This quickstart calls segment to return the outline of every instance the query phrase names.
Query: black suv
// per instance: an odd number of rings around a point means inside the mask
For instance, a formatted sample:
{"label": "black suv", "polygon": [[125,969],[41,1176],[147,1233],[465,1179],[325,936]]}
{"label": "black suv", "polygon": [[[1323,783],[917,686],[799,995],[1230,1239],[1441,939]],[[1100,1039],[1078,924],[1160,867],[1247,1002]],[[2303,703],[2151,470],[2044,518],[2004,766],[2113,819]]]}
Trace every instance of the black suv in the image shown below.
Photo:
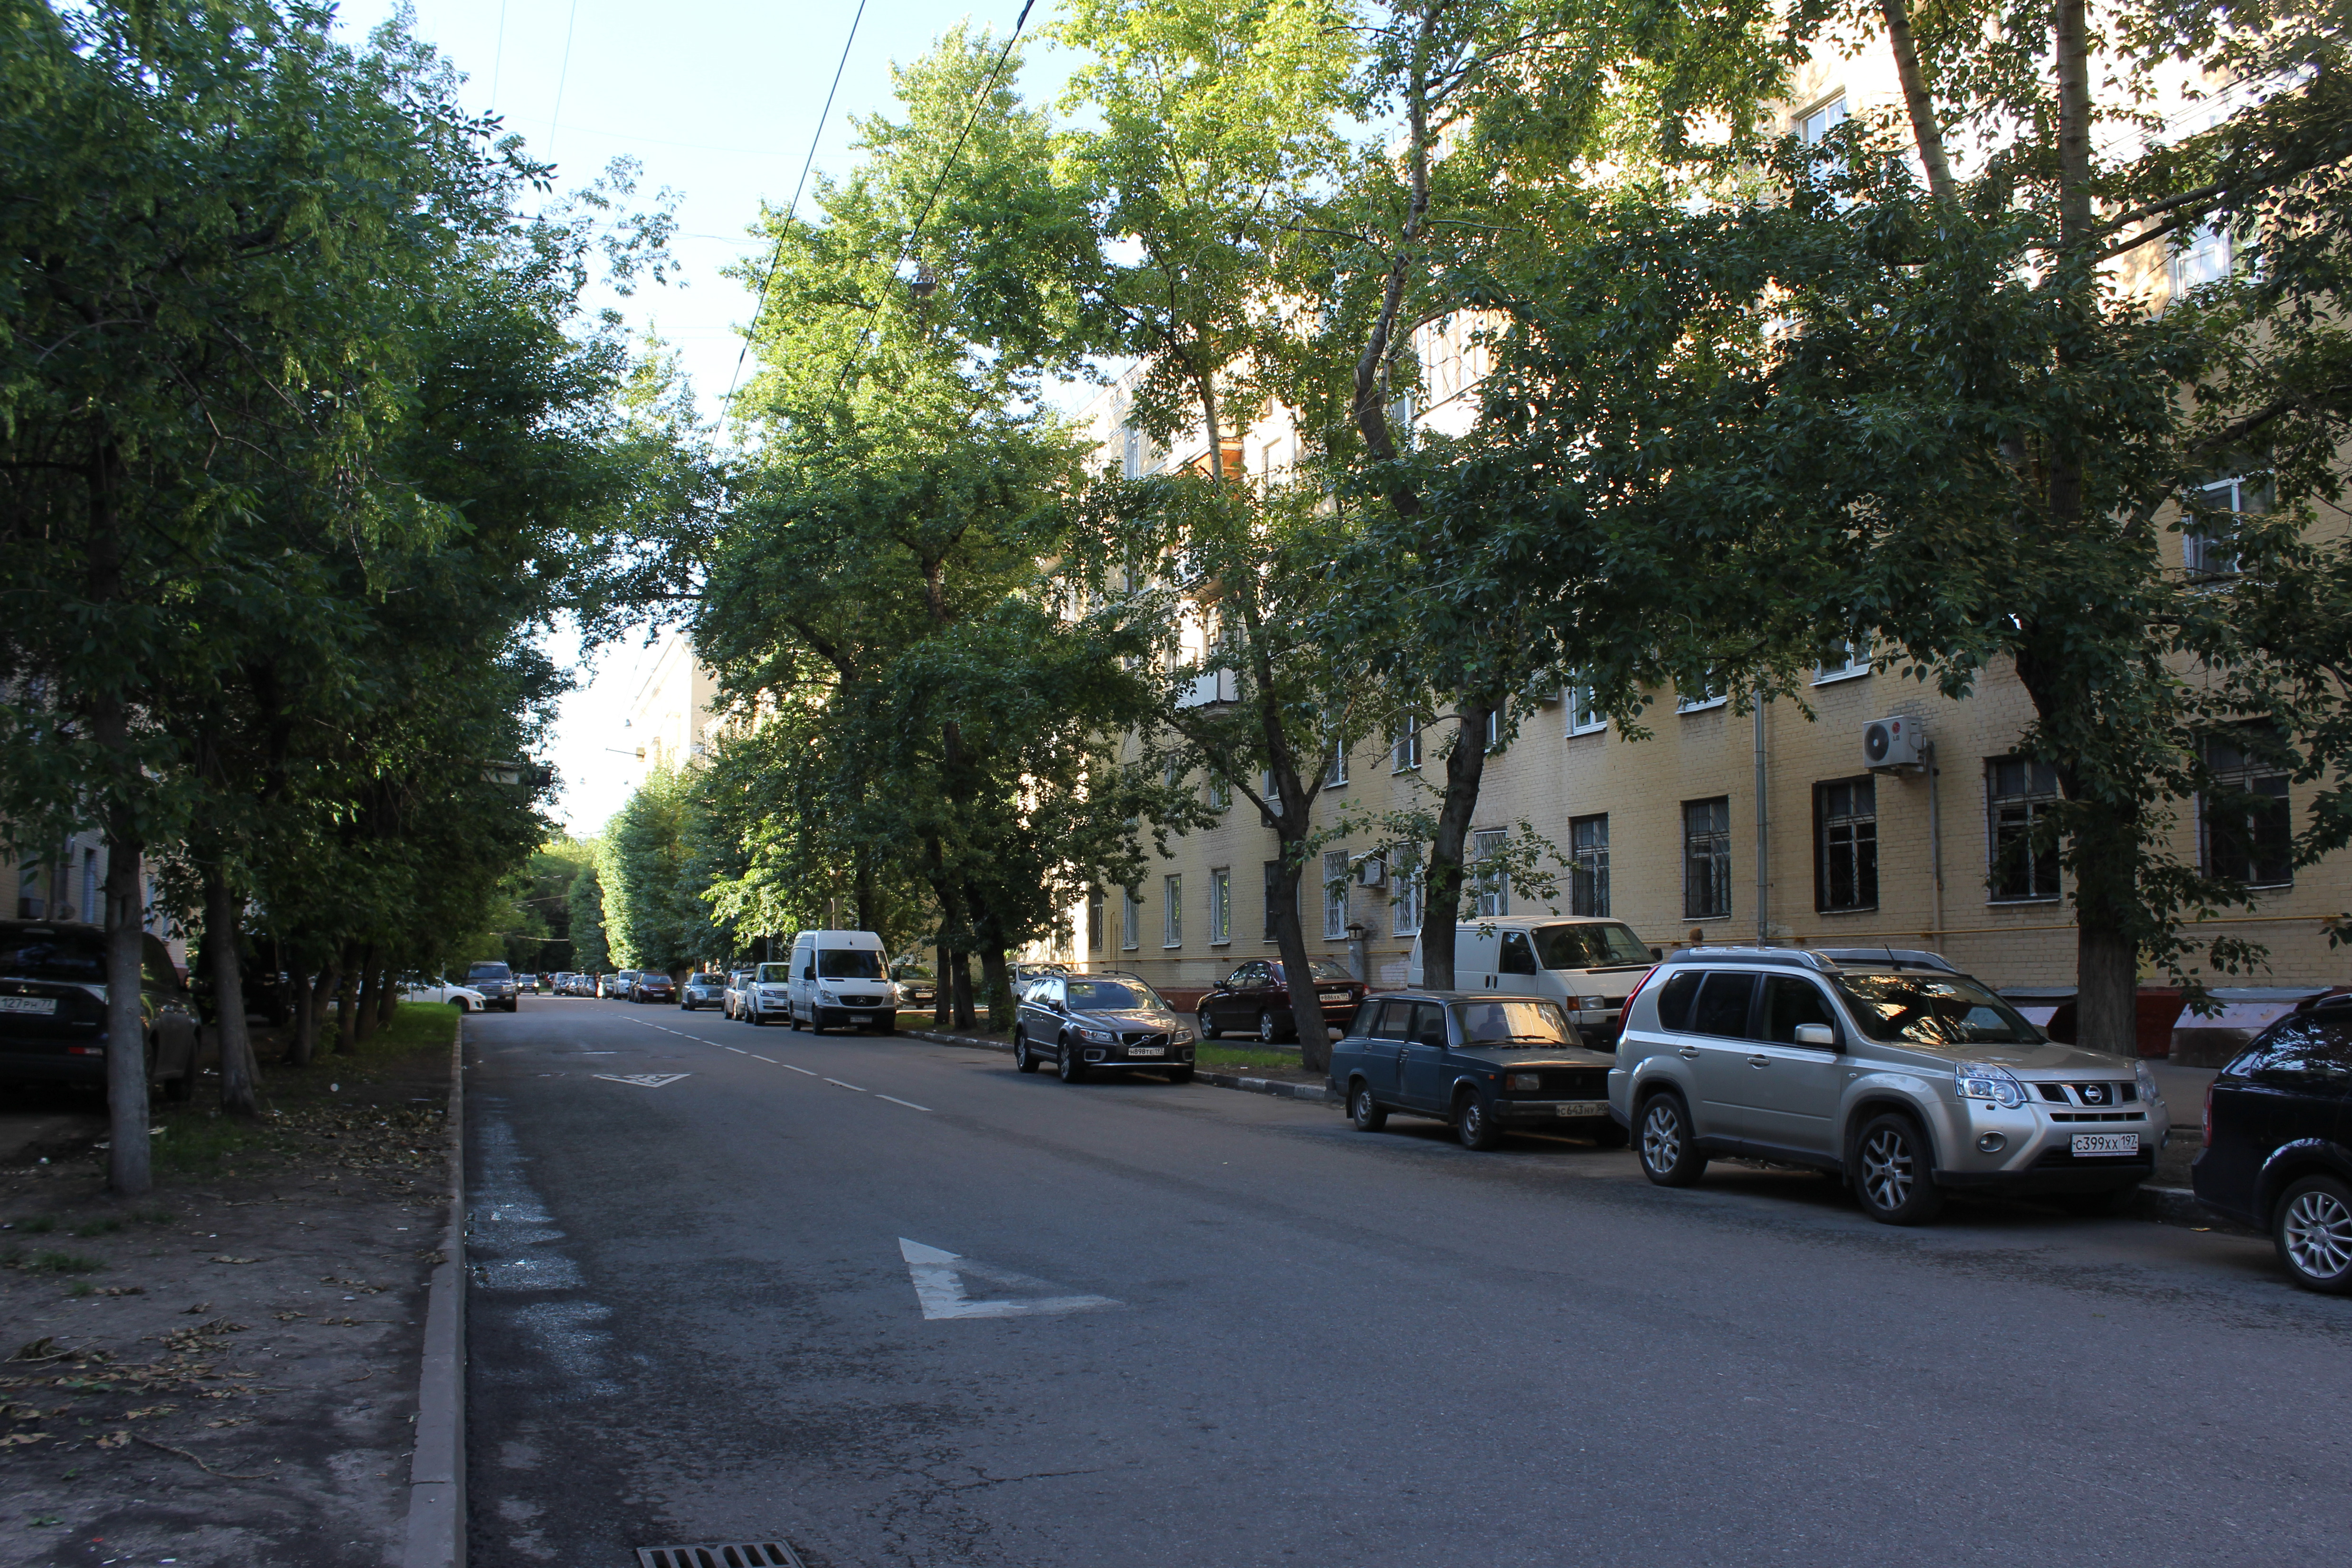
{"label": "black suv", "polygon": [[2299,1285],[2333,1293],[2352,1292],[2352,996],[2325,997],[2275,1022],[2219,1074],[2208,1090],[2203,1149],[2191,1168],[2194,1191],[2203,1203],[2271,1231],[2284,1267]]}
{"label": "black suv", "polygon": [[512,1013],[519,1009],[519,988],[510,966],[501,962],[481,961],[472,964],[464,984],[483,995],[485,1011],[496,1008]]}

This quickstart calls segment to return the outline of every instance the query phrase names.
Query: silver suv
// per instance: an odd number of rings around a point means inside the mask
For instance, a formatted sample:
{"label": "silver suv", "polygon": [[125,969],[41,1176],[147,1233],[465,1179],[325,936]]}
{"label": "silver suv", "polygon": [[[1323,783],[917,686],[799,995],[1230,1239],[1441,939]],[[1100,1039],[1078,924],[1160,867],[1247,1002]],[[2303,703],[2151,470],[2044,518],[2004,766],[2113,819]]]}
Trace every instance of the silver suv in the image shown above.
{"label": "silver suv", "polygon": [[1660,963],[1630,1001],[1609,1084],[1612,1115],[1632,1129],[1645,1175],[1662,1186],[1695,1184],[1711,1157],[1740,1157],[1811,1166],[1843,1177],[1873,1219],[1903,1226],[1930,1221],[1952,1189],[2050,1197],[2080,1213],[2112,1208],[2150,1173],[2169,1130],[2168,1112],[2151,1073],[2137,1060],[2052,1042],[2000,997],[1935,953],[1883,949],[1816,951],[1721,947],[1677,951]]}

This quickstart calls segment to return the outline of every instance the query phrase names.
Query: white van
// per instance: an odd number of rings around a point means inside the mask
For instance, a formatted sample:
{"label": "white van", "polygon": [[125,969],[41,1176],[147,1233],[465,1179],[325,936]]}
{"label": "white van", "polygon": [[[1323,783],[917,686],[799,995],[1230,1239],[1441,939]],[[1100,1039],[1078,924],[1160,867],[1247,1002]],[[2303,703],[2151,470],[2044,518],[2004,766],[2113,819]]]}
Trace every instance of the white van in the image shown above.
{"label": "white van", "polygon": [[876,1027],[887,1034],[896,1031],[896,988],[887,974],[887,955],[877,934],[860,931],[809,931],[796,934],[791,954],[787,1015],[790,1024],[821,1033],[830,1026]]}
{"label": "white van", "polygon": [[[1460,990],[1542,996],[1557,1000],[1570,1012],[1589,1044],[1608,1048],[1619,1032],[1624,1001],[1661,955],[1621,921],[1601,918],[1521,915],[1488,917],[1456,924],[1455,987]],[[1417,988],[1424,984],[1423,945],[1417,936],[1409,959],[1407,984]]]}

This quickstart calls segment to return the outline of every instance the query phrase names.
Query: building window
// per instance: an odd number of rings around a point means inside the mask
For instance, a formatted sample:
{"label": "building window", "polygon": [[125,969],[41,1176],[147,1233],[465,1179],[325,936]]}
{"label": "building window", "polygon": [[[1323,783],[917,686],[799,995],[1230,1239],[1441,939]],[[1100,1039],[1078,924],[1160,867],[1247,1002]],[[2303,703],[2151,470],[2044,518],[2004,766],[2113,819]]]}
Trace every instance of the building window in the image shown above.
{"label": "building window", "polygon": [[1806,145],[1818,144],[1847,119],[1846,101],[1843,94],[1794,119],[1793,127],[1800,142]]}
{"label": "building window", "polygon": [[2049,764],[2013,757],[1990,760],[1987,764],[1988,825],[1990,851],[1990,886],[1993,901],[2053,900],[2060,896],[2059,855],[2055,837],[2046,823],[2062,797],[2056,774]]}
{"label": "building window", "polygon": [[1344,741],[1335,741],[1330,747],[1326,761],[1323,787],[1335,789],[1345,786],[1349,781],[1349,761],[1348,751]]}
{"label": "building window", "polygon": [[1213,774],[1206,783],[1206,799],[1209,808],[1213,812],[1221,814],[1230,809],[1232,803],[1232,787],[1230,782],[1222,776]]}
{"label": "building window", "polygon": [[1424,903],[1425,874],[1420,846],[1414,844],[1391,859],[1391,909],[1393,935],[1403,936],[1418,934],[1422,926]]}
{"label": "building window", "polygon": [[1163,946],[1169,948],[1180,947],[1182,942],[1182,879],[1181,875],[1170,875],[1163,878],[1164,910],[1163,914]]}
{"label": "building window", "polygon": [[2239,569],[2237,553],[2231,537],[2206,533],[2198,527],[2200,517],[2215,521],[2225,516],[2232,521],[2225,525],[2233,534],[2236,517],[2264,510],[2258,486],[2238,476],[2199,486],[2196,500],[2198,514],[2184,518],[2181,531],[2185,570],[2193,579],[2234,576]]}
{"label": "building window", "polygon": [[1731,861],[1728,796],[1684,803],[1684,834],[1685,918],[1702,919],[1727,917],[1731,912]]}
{"label": "building window", "polygon": [[1417,769],[1422,765],[1423,756],[1422,727],[1418,715],[1408,713],[1401,718],[1391,735],[1391,773],[1402,773]]}
{"label": "building window", "polygon": [[1564,704],[1566,710],[1567,733],[1571,736],[1598,732],[1607,729],[1607,717],[1594,706],[1594,689],[1588,685],[1572,685],[1566,689]]}
{"label": "building window", "polygon": [[1686,694],[1678,690],[1677,712],[1687,713],[1721,707],[1727,700],[1727,691],[1718,687],[1714,677],[1710,675]]}
{"label": "building window", "polygon": [[1485,749],[1489,755],[1497,754],[1503,750],[1504,743],[1503,733],[1505,710],[1498,706],[1488,712],[1485,727]]}
{"label": "building window", "polygon": [[1349,919],[1349,858],[1346,850],[1331,850],[1323,855],[1323,914],[1324,936],[1329,940],[1344,940]]}
{"label": "building window", "polygon": [[1275,941],[1278,933],[1277,921],[1283,862],[1277,860],[1264,861],[1264,940]]}
{"label": "building window", "polygon": [[1270,765],[1261,770],[1260,787],[1261,799],[1271,806],[1280,806],[1280,798],[1276,772]]}
{"label": "building window", "polygon": [[1474,832],[1471,836],[1469,867],[1475,914],[1481,917],[1503,916],[1509,912],[1508,875],[1499,864],[1488,864],[1503,852],[1507,830],[1491,829]]}
{"label": "building window", "polygon": [[1089,891],[1087,906],[1087,936],[1089,951],[1100,952],[1105,943],[1105,895],[1099,889]]}
{"label": "building window", "polygon": [[1811,685],[1822,685],[1871,674],[1873,668],[1872,658],[1862,643],[1848,640],[1843,647],[1841,658],[1818,664],[1812,677]]}
{"label": "building window", "polygon": [[2278,743],[2274,730],[2249,726],[2243,733],[2212,738],[2206,743],[2206,763],[2214,789],[2200,802],[2200,846],[2205,875],[2259,887],[2289,887],[2293,879],[2293,833],[2287,770],[2263,751]]}
{"label": "building window", "polygon": [[1164,763],[1163,781],[1166,787],[1172,790],[1181,785],[1186,771],[1179,760],[1171,757]]}
{"label": "building window", "polygon": [[1209,941],[1212,945],[1223,945],[1231,942],[1231,868],[1219,868],[1210,871],[1208,916],[1209,921]]}
{"label": "building window", "polygon": [[1134,951],[1139,948],[1141,903],[1139,898],[1130,892],[1123,893],[1121,946],[1124,951]]}
{"label": "building window", "polygon": [[1570,913],[1577,916],[1607,917],[1610,911],[1609,823],[1606,814],[1571,818],[1570,825]]}
{"label": "building window", "polygon": [[2169,266],[2172,291],[2177,296],[2199,287],[2229,279],[2233,269],[2234,249],[2231,237],[2226,226],[2216,223],[2193,230],[2188,243],[2170,256]]}
{"label": "building window", "polygon": [[1814,784],[1816,908],[1822,911],[1874,910],[1879,901],[1874,778],[1867,776]]}

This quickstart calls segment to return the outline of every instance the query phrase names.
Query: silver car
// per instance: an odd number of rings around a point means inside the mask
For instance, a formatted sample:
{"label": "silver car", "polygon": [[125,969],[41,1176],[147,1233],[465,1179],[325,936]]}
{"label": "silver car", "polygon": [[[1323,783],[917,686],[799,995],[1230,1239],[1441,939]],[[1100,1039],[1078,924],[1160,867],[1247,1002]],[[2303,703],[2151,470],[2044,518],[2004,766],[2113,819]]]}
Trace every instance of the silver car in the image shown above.
{"label": "silver car", "polygon": [[2136,1059],[2053,1042],[1991,991],[1933,953],[1881,949],[1814,951],[1722,947],[1679,951],[1660,963],[1630,1002],[1609,1085],[1612,1114],[1631,1129],[1645,1174],[1663,1186],[1696,1183],[1712,1156],[1752,1158],[1813,1167],[1842,1176],[1874,1219],[1900,1226],[1928,1222],[1952,1190],[2050,1197],[2080,1213],[2107,1210],[2149,1176],[2170,1129],[2168,1111],[2151,1072]]}
{"label": "silver car", "polygon": [[1166,1074],[1172,1083],[1190,1083],[1194,1074],[1195,1032],[1139,976],[1118,973],[1079,974],[1047,973],[1032,979],[1021,994],[1013,1033],[1014,1065],[1023,1073],[1034,1073],[1045,1059],[1053,1061],[1063,1082],[1078,1083],[1097,1071],[1148,1070]]}

